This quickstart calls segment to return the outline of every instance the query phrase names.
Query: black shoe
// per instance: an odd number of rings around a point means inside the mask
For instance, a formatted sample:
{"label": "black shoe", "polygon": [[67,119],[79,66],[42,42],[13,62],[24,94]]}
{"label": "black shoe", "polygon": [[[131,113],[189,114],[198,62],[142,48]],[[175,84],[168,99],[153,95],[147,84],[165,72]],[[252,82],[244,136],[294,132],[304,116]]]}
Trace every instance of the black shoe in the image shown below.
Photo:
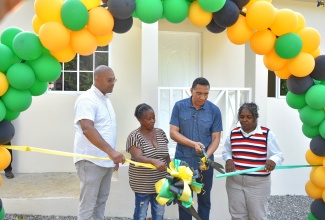
{"label": "black shoe", "polygon": [[10,179],[14,178],[14,174],[10,171],[6,172],[5,173],[6,178]]}

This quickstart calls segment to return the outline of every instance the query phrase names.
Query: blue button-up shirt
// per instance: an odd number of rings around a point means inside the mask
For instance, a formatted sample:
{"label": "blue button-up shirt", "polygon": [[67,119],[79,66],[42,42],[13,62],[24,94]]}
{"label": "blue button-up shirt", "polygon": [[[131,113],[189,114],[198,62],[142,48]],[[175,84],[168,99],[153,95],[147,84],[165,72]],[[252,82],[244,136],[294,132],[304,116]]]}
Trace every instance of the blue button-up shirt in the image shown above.
{"label": "blue button-up shirt", "polygon": [[[186,137],[193,141],[197,142],[201,142],[207,149],[210,144],[212,140],[212,133],[222,131],[222,121],[220,109],[215,105],[211,102],[207,100],[203,106],[197,110],[193,105],[190,97],[176,102],[172,112],[170,123],[172,125],[179,127],[179,132]],[[175,155],[175,158],[182,160],[188,163],[192,167],[197,170],[199,158],[194,148],[177,143]],[[213,155],[209,158],[214,160]]]}

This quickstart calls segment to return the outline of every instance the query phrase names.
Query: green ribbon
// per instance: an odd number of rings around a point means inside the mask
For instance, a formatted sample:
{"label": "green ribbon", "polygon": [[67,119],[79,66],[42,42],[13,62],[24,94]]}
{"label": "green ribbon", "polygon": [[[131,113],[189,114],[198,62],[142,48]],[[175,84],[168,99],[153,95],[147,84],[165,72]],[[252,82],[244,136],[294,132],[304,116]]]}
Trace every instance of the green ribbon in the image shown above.
{"label": "green ribbon", "polygon": [[[220,174],[216,175],[216,178],[220,178],[232,176],[254,172],[262,170],[265,170],[265,166],[259,166],[259,167],[247,169],[245,170],[236,171],[223,174]],[[289,169],[302,168],[307,167],[320,166],[324,166],[320,164],[317,165],[285,165],[287,166],[278,165],[274,168],[277,169]]]}

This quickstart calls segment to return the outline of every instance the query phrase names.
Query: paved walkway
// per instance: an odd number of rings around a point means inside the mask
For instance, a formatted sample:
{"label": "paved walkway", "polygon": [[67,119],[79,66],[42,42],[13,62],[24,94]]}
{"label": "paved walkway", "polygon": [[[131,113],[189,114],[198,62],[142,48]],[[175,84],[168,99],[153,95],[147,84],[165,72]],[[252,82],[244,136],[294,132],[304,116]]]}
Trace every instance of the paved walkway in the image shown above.
{"label": "paved walkway", "polygon": [[2,172],[1,174],[3,182],[0,188],[0,198],[4,199],[6,198],[10,199],[21,198],[48,198],[50,197],[55,198],[60,198],[69,197],[78,199],[79,193],[79,181],[77,175],[74,173],[44,173],[22,174],[15,174],[15,178],[11,179],[7,179]]}

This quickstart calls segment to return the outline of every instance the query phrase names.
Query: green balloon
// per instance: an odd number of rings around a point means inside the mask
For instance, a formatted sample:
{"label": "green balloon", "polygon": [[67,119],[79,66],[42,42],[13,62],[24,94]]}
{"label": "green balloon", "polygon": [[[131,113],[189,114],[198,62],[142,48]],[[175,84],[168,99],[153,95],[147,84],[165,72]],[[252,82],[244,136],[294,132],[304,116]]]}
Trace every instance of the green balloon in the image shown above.
{"label": "green balloon", "polygon": [[154,23],[160,19],[162,17],[163,13],[163,9],[162,2],[159,0],[136,0],[136,8],[135,10],[136,14],[141,21],[149,24]]}
{"label": "green balloon", "polygon": [[316,219],[310,211],[308,214],[308,220],[317,220],[317,217]]}
{"label": "green balloon", "polygon": [[16,63],[9,68],[6,75],[9,83],[12,87],[20,90],[24,90],[28,89],[34,84],[35,80],[35,76],[34,72],[31,67],[24,63]]}
{"label": "green balloon", "polygon": [[37,96],[41,95],[47,91],[48,86],[48,82],[45,82],[39,81],[37,78],[34,83],[30,89],[29,90],[32,96]]}
{"label": "green balloon", "polygon": [[0,211],[0,220],[3,220],[4,219],[5,213],[4,207],[2,207],[2,209]]}
{"label": "green balloon", "polygon": [[16,35],[22,32],[22,30],[16,27],[12,27],[5,29],[2,33],[0,39],[1,43],[7,46],[12,50],[13,50],[13,41]]}
{"label": "green balloon", "polygon": [[186,0],[164,0],[163,3],[163,14],[166,20],[167,20],[172,23],[179,23],[183,21],[187,18],[189,9],[189,6]]}
{"label": "green balloon", "polygon": [[302,131],[305,136],[312,139],[313,138],[317,136],[319,136],[320,132],[319,134],[319,126],[311,126],[304,124],[302,126]]}
{"label": "green balloon", "polygon": [[2,96],[2,100],[8,110],[15,112],[21,112],[26,110],[27,109],[28,109],[32,102],[32,98],[31,93],[27,90],[18,90],[10,86],[6,93]]}
{"label": "green balloon", "polygon": [[64,25],[69,29],[75,31],[81,30],[87,25],[88,21],[88,11],[86,7],[81,1],[69,0],[63,3],[61,10],[61,19]]}
{"label": "green balloon", "polygon": [[6,112],[5,118],[4,118],[5,120],[12,121],[19,117],[20,113],[21,112],[14,112],[7,109]]}
{"label": "green balloon", "polygon": [[224,6],[226,2],[226,0],[198,0],[198,2],[202,9],[203,9],[208,12],[216,12],[222,9]]}
{"label": "green balloon", "polygon": [[27,63],[33,70],[35,74],[37,79],[42,82],[48,82],[55,81],[60,77],[61,71],[61,65],[59,61],[51,55],[47,54],[43,54],[42,56],[37,59],[32,61],[28,61]]}
{"label": "green balloon", "polygon": [[283,58],[284,59],[290,59],[295,57],[301,52],[302,48],[302,40],[298,34],[294,33],[287,33],[277,38],[276,42],[275,43],[275,51],[279,57]]}
{"label": "green balloon", "polygon": [[325,117],[325,113],[323,109],[314,109],[306,105],[305,107],[301,109],[299,113],[300,119],[304,124],[311,126],[317,126],[323,121]]}
{"label": "green balloon", "polygon": [[0,44],[0,72],[1,72],[5,73],[12,64],[14,63],[15,59],[14,60],[15,55],[14,54],[9,47],[3,44]]}
{"label": "green balloon", "polygon": [[319,133],[324,139],[325,137],[325,121],[322,121],[319,126]]}
{"label": "green balloon", "polygon": [[305,100],[306,98],[306,103],[312,108],[319,109],[323,109],[325,106],[325,85],[319,84],[311,87],[310,87],[306,93]]}
{"label": "green balloon", "polygon": [[5,106],[1,100],[0,98],[0,121],[2,121],[5,117],[7,111]]}
{"label": "green balloon", "polygon": [[307,104],[305,100],[305,94],[298,95],[293,93],[289,91],[288,92],[286,96],[286,101],[289,106],[294,109],[300,109],[302,108]]}
{"label": "green balloon", "polygon": [[37,35],[31,32],[22,32],[18,34],[14,37],[13,44],[13,49],[16,55],[20,58],[24,60],[34,60],[41,56],[43,47]]}

